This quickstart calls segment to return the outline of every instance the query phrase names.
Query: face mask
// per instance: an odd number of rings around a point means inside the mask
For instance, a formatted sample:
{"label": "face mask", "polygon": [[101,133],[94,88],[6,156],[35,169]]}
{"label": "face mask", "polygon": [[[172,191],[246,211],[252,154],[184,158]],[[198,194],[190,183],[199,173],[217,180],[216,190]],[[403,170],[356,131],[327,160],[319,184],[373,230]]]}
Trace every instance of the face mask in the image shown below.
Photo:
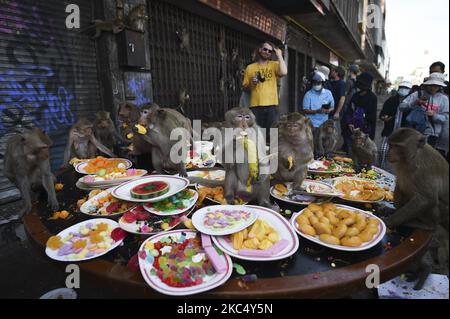
{"label": "face mask", "polygon": [[322,90],[322,85],[314,85],[313,88],[315,91],[319,91]]}
{"label": "face mask", "polygon": [[407,89],[402,88],[401,90],[400,88],[398,92],[399,96],[404,97],[408,95],[410,91],[411,90]]}

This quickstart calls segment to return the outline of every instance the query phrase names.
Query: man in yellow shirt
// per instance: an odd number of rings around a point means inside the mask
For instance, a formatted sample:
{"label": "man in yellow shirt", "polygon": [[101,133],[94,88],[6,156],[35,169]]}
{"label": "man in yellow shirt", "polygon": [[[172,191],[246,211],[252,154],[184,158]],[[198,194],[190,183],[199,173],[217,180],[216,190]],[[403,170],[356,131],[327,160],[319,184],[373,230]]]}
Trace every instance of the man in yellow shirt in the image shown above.
{"label": "man in yellow shirt", "polygon": [[[250,103],[251,109],[255,115],[258,125],[263,128],[269,129],[276,120],[278,114],[277,107],[279,102],[278,98],[277,79],[287,75],[287,66],[283,58],[282,51],[270,43],[265,41],[259,48],[257,52],[257,62],[249,65],[246,67],[243,83],[243,89],[251,92],[251,99]],[[278,61],[271,61],[272,53],[275,53]]]}

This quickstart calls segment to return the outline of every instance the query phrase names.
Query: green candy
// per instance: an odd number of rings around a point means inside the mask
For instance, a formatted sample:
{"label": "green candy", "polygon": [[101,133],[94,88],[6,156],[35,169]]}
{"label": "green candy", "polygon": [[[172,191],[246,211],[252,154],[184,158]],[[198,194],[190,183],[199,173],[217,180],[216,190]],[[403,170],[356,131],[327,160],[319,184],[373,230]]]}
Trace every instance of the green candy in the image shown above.
{"label": "green candy", "polygon": [[106,174],[106,169],[101,169],[98,171],[98,175],[101,176],[105,176]]}
{"label": "green candy", "polygon": [[233,263],[233,266],[236,271],[239,275],[244,275],[246,274],[246,270],[243,268],[244,267],[236,263]]}

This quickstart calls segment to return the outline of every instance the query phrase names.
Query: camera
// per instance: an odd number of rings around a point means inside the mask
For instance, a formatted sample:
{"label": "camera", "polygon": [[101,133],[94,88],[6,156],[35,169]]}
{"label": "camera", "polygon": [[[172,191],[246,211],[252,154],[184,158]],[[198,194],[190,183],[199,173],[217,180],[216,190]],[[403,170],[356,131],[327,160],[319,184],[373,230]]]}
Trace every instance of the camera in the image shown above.
{"label": "camera", "polygon": [[265,77],[264,79],[259,71],[256,73],[256,77],[258,81],[262,83],[265,82]]}

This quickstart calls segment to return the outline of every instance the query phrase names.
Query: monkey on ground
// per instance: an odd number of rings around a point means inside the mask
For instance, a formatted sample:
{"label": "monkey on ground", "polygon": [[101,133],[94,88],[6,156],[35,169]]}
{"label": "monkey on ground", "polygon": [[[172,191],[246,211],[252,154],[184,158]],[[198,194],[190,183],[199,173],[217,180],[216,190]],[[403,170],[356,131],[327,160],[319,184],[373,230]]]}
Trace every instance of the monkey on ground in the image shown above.
{"label": "monkey on ground", "polygon": [[20,191],[24,204],[19,213],[21,215],[28,213],[32,208],[32,188],[42,185],[46,191],[50,208],[54,211],[58,210],[59,206],[56,196],[54,186],[55,178],[51,171],[49,159],[49,148],[52,144],[51,140],[43,131],[38,128],[34,128],[21,134],[16,134],[9,138],[6,144],[6,148],[3,173]]}
{"label": "monkey on ground", "polygon": [[67,145],[64,154],[64,165],[69,165],[70,160],[75,157],[81,159],[85,159],[94,158],[98,154],[97,150],[111,157],[116,157],[111,150],[97,140],[94,135],[93,128],[93,123],[85,118],[81,118],[72,126],[69,132],[68,144]]}
{"label": "monkey on ground", "polygon": [[315,146],[316,144],[315,153],[318,157],[327,156],[327,157],[332,156],[336,149],[339,137],[337,128],[336,127],[335,120],[329,119],[322,124],[319,128],[316,137]]}
{"label": "monkey on ground", "polygon": [[306,117],[296,112],[281,117],[279,123],[275,126],[279,129],[278,148],[276,152],[278,155],[278,167],[277,171],[273,176],[275,181],[284,182],[293,182],[293,190],[298,191],[302,190],[302,184],[307,175],[308,163],[314,159],[314,150],[313,135],[311,121]]}
{"label": "monkey on ground", "polygon": [[181,139],[187,143],[192,140],[192,126],[190,120],[174,109],[166,108],[161,108],[154,103],[151,107],[142,109],[139,124],[146,128],[146,133],[141,135],[135,127],[135,135],[138,136],[148,143],[148,147],[151,148],[152,161],[153,167],[159,174],[163,173],[163,169],[176,170],[182,176],[186,178],[187,174],[184,160],[177,163],[173,162],[170,155],[172,147],[180,141],[172,141],[170,138],[171,132],[175,129],[180,128],[184,129]]}
{"label": "monkey on ground", "polygon": [[372,165],[376,164],[378,156],[378,152],[377,147],[374,141],[366,134],[358,128],[352,130],[352,158],[355,166],[357,170],[361,170],[361,168],[371,169]]}
{"label": "monkey on ground", "polygon": [[126,143],[126,140],[118,133],[112,120],[109,112],[104,111],[100,111],[96,114],[96,118],[94,122],[94,134],[98,141],[113,151],[115,145],[121,142]]}
{"label": "monkey on ground", "polygon": [[[256,119],[252,111],[249,108],[237,107],[228,111],[225,115],[225,122],[221,132],[222,141],[213,141],[218,144],[220,151],[225,157],[222,161],[225,172],[225,181],[216,181],[193,177],[189,178],[192,183],[197,183],[209,187],[223,186],[224,190],[224,198],[228,204],[234,204],[236,198],[241,198],[247,201],[256,201],[258,205],[277,210],[280,209],[270,202],[270,188],[269,167],[265,153],[265,139],[260,127],[256,123]],[[225,135],[227,128],[234,129],[234,136],[227,139]],[[239,159],[236,154],[243,154],[244,156]]]}
{"label": "monkey on ground", "polygon": [[[388,159],[393,166],[396,176],[396,185],[394,193],[394,205],[397,211],[384,219],[387,227],[406,226],[434,232],[434,243],[429,249],[436,250],[439,257],[439,262],[446,262],[447,272],[448,268],[449,200],[449,165],[440,153],[427,144],[426,137],[413,129],[401,128],[389,137],[388,142],[389,146]],[[414,289],[421,289],[431,269],[431,265],[424,258],[412,269],[419,279]]]}

